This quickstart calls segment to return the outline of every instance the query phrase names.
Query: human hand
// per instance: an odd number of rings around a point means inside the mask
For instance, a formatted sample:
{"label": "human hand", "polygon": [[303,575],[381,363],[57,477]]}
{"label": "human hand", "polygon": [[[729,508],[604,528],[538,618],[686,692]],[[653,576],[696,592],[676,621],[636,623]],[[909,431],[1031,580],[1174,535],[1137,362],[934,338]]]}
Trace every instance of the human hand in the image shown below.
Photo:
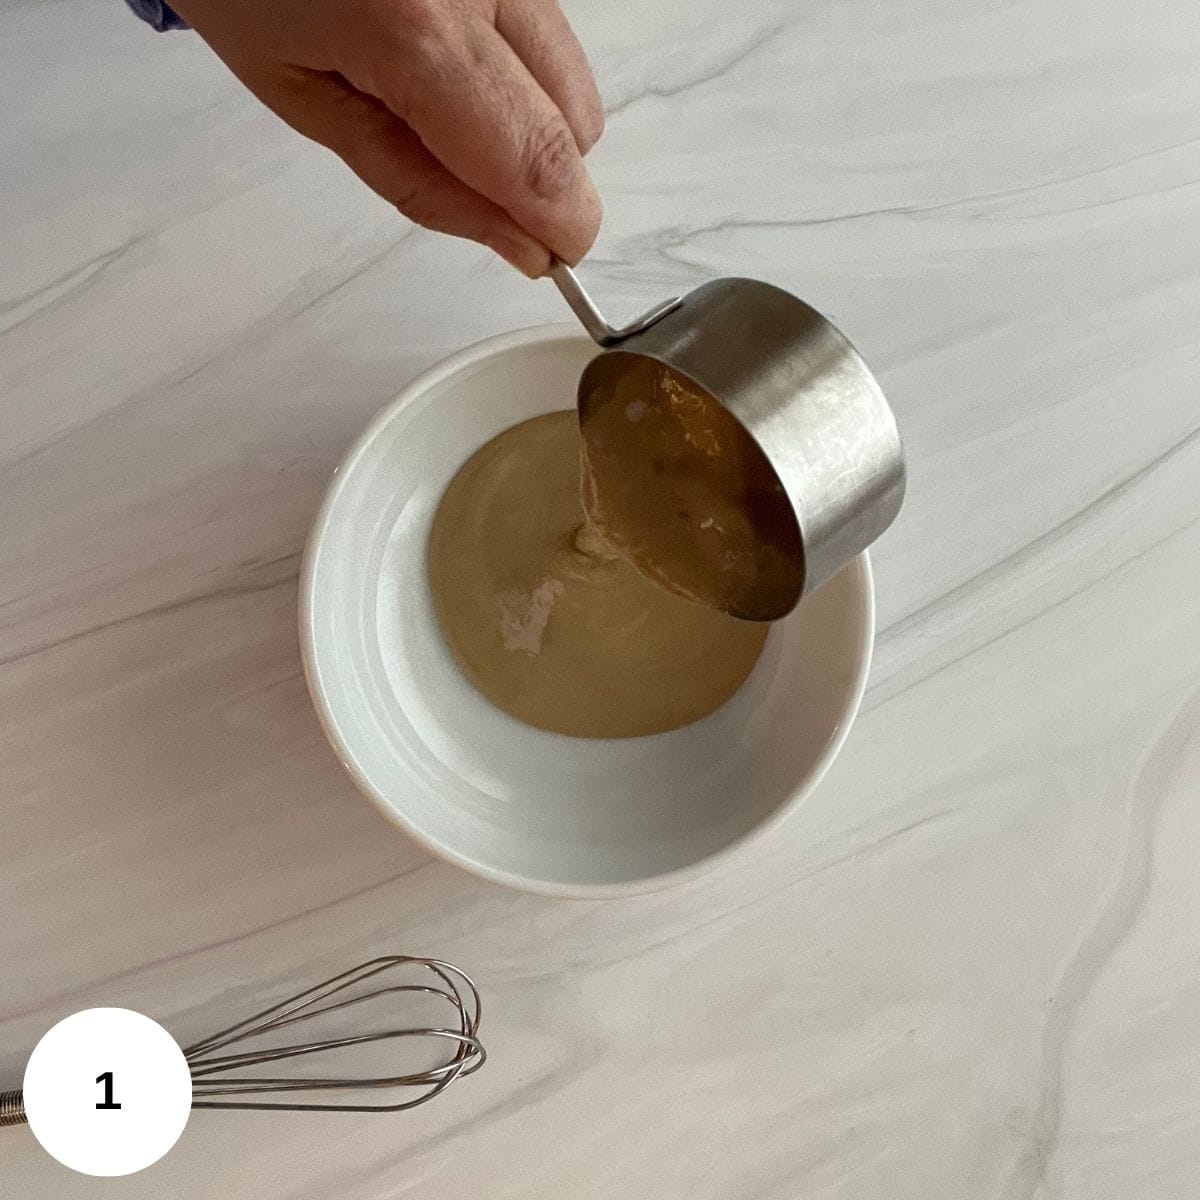
{"label": "human hand", "polygon": [[574,264],[588,251],[600,226],[601,202],[581,160],[603,129],[603,109],[586,57],[555,0],[172,0],[172,5],[262,102],[299,132],[337,153],[367,184],[419,225],[484,243],[530,277],[545,273],[552,254]]}

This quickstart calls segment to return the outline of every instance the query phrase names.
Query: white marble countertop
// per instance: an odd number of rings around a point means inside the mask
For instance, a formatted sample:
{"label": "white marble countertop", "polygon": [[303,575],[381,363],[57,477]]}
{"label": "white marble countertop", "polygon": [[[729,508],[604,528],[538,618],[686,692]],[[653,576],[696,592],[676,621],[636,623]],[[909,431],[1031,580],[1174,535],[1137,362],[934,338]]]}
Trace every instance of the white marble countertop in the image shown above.
{"label": "white marble countertop", "polygon": [[387,950],[438,953],[469,968],[485,991],[488,1067],[428,1107],[399,1117],[197,1114],[173,1153],[138,1177],[91,1181],[54,1164],[23,1130],[0,1132],[3,1193],[32,1200],[84,1197],[390,1200],[395,1196],[795,1200],[1192,1200],[1200,1190],[1200,342],[1200,21],[1194,0],[972,0],[756,0],[570,6],[611,113],[592,163],[608,216],[586,279],[618,315],[715,274],[773,279],[833,314],[876,369],[903,423],[912,474],[906,510],[875,552],[881,630],[870,692],[845,752],[815,797],[776,834],[701,881],[637,900],[586,904],[511,894],[428,859],[357,795],[322,739],[301,679],[294,618],[298,552],[331,466],[370,416],[421,368],[485,334],[564,315],[559,298],[470,246],[416,231],[255,104],[191,35],[153,36],[112,0],[2,0],[0,31],[0,1085],[16,1079],[37,1037],[60,1016],[93,1004],[129,1004],[187,1035],[295,984]]}

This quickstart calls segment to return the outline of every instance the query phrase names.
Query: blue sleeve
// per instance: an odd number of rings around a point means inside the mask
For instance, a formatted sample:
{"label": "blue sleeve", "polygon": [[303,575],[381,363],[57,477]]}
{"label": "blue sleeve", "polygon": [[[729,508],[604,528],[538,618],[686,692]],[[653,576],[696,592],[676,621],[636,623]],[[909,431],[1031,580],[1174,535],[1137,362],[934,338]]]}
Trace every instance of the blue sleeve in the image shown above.
{"label": "blue sleeve", "polygon": [[125,0],[133,12],[157,30],[188,29],[185,21],[173,12],[171,8],[160,0]]}

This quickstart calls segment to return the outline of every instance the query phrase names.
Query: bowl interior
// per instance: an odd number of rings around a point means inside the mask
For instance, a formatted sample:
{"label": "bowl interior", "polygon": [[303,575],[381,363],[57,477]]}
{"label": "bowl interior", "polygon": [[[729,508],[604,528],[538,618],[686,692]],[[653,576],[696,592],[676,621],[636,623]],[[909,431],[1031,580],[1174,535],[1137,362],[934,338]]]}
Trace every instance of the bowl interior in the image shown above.
{"label": "bowl interior", "polygon": [[363,792],[434,852],[499,882],[553,894],[604,895],[644,889],[686,873],[782,814],[815,784],[839,747],[857,708],[869,663],[873,618],[871,579],[866,556],[856,560],[772,629],[763,655],[743,688],[721,710],[684,729],[652,737],[609,741],[575,739],[531,729],[491,706],[462,675],[440,637],[426,581],[426,536],[441,494],[460,465],[492,436],[528,417],[573,406],[577,382],[596,347],[569,327],[553,326],[504,335],[459,354],[422,376],[376,418],[335,476],[309,539],[301,588],[301,637],[310,689],[328,736]]}

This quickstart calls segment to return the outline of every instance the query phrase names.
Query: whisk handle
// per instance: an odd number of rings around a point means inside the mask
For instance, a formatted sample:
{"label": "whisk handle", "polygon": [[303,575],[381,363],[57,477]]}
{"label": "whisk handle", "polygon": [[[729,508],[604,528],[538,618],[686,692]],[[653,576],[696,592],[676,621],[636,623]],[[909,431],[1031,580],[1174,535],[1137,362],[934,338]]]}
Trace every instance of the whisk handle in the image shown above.
{"label": "whisk handle", "polygon": [[18,1090],[0,1092],[0,1128],[26,1124],[28,1120],[25,1109],[22,1092]]}

